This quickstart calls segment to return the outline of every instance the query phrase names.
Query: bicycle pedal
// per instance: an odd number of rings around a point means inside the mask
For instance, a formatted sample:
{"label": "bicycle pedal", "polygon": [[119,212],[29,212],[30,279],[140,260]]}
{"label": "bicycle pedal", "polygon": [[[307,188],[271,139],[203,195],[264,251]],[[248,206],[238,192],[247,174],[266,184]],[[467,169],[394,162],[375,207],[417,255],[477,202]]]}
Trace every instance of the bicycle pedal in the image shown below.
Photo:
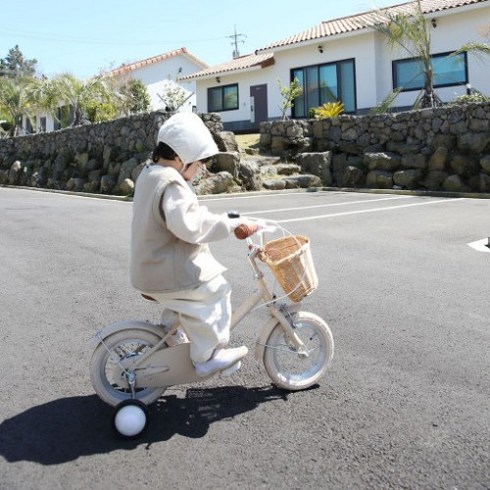
{"label": "bicycle pedal", "polygon": [[241,361],[239,361],[227,368],[222,371],[221,371],[220,375],[225,377],[228,376],[232,375],[234,372],[238,371],[241,367]]}

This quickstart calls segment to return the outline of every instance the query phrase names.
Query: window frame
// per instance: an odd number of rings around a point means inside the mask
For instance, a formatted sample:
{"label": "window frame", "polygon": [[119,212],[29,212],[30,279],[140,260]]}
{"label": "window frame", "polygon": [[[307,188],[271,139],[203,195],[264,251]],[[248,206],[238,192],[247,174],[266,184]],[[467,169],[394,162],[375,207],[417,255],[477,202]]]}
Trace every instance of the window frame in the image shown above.
{"label": "window frame", "polygon": [[296,104],[293,105],[292,110],[292,117],[296,119],[300,119],[309,118],[308,114],[312,108],[318,107],[324,103],[321,99],[320,76],[321,68],[334,66],[336,71],[336,76],[337,100],[342,102],[343,96],[342,71],[342,65],[346,64],[350,64],[352,68],[352,75],[353,93],[351,94],[353,102],[353,110],[345,110],[345,113],[352,114],[357,113],[357,91],[356,68],[356,61],[354,57],[340,60],[318,64],[297,67],[290,69],[290,81],[292,82],[297,75],[297,71],[302,71],[302,86],[308,83],[308,79],[307,72],[316,69],[316,76],[317,80],[319,105],[313,105],[309,107],[308,99],[304,92],[300,97],[303,99],[305,116],[296,116]]}
{"label": "window frame", "polygon": [[[207,88],[207,92],[208,112],[223,112],[237,110],[239,109],[239,83],[232,83],[234,84],[221,85]],[[236,88],[236,106],[229,108],[225,108],[225,89],[226,89],[231,87]],[[211,94],[218,91],[221,92],[221,108],[217,109],[212,105],[212,101]]]}
{"label": "window frame", "polygon": [[[464,81],[458,81],[442,83],[434,83],[433,88],[440,88],[465,85],[468,83],[468,60],[467,53],[464,52],[457,55],[463,57],[464,67]],[[392,78],[393,90],[396,90],[400,88],[398,80],[399,77],[397,67],[404,63],[420,61],[420,57],[412,57],[410,58],[405,58],[392,61]],[[431,55],[432,65],[434,69],[434,60],[435,59],[448,58],[453,52],[449,52],[437,53]],[[423,89],[424,87],[422,82],[421,86],[405,88],[401,87],[401,92],[419,91]],[[436,72],[434,70],[433,77],[434,82],[436,81]]]}

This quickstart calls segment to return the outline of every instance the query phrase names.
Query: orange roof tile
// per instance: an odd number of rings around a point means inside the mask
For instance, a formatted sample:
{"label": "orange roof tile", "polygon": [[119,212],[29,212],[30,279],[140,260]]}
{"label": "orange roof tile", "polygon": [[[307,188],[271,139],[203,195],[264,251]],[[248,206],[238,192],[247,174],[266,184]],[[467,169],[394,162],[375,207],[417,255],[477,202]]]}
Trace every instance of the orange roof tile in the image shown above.
{"label": "orange roof tile", "polygon": [[178,78],[181,80],[202,78],[235,71],[244,70],[250,68],[264,68],[274,64],[274,54],[251,54],[236,58],[230,61],[211,67],[190,75]]}
{"label": "orange roof tile", "polygon": [[124,74],[146,66],[178,56],[183,55],[190,59],[190,60],[204,68],[206,68],[208,65],[197,58],[187,51],[188,50],[184,47],[178,49],[146,59],[138,61],[125,65],[120,66],[120,67],[110,71],[108,75],[116,76]]}
{"label": "orange roof tile", "polygon": [[[256,54],[273,50],[275,48],[280,48],[304,42],[312,41],[318,39],[330,36],[338,35],[367,28],[379,22],[381,18],[379,12],[397,12],[407,14],[412,12],[416,5],[417,1],[412,1],[378,10],[375,10],[350,16],[322,22],[322,23],[307,30],[271,44],[263,48],[256,50]],[[428,14],[463,6],[489,1],[490,0],[421,0],[420,2],[423,14]]]}

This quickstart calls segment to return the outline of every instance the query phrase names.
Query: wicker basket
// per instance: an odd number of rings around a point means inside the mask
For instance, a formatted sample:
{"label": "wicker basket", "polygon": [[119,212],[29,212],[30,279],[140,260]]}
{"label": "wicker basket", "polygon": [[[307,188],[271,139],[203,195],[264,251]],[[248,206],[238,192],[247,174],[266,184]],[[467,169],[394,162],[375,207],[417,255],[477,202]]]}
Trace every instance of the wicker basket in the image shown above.
{"label": "wicker basket", "polygon": [[264,246],[261,258],[270,268],[272,272],[284,291],[292,301],[298,302],[315,290],[318,285],[318,279],[311,253],[309,239],[304,236],[298,235],[296,236],[286,236],[282,238],[270,241]]}

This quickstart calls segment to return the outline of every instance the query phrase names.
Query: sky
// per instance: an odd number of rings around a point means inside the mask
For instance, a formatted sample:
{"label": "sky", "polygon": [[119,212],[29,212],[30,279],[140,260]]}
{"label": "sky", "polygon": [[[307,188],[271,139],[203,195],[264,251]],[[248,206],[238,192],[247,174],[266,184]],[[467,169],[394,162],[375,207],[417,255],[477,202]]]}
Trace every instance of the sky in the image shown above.
{"label": "sky", "polygon": [[239,55],[249,54],[274,42],[309,29],[325,21],[383,7],[404,3],[404,0],[244,0],[139,0],[0,0],[0,58],[5,58],[11,48],[18,45],[25,59],[37,59],[37,72],[50,78],[61,73],[69,72],[81,79],[87,79],[104,71],[184,47],[193,55],[210,66],[231,60],[233,56],[235,33]]}

